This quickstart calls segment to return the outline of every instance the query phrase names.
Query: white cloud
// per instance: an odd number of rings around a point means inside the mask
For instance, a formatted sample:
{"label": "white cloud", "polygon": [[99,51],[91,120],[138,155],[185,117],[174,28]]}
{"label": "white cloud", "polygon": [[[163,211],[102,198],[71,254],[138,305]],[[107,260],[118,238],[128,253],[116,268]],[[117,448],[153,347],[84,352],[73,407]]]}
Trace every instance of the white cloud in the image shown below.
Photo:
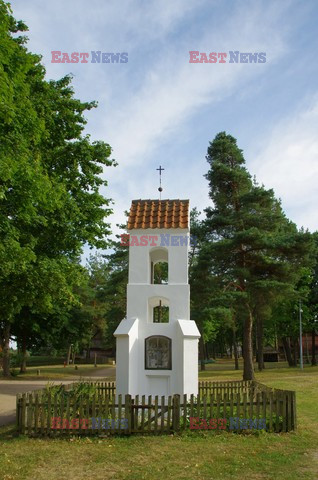
{"label": "white cloud", "polygon": [[276,195],[282,199],[282,204],[289,217],[299,226],[303,226],[313,231],[318,229],[318,217],[317,213],[318,197],[318,116],[318,95],[310,100],[310,106],[305,107],[302,111],[296,111],[292,117],[282,119],[273,129],[270,138],[266,139],[262,152],[255,157],[251,165],[260,183],[264,183],[266,187],[274,189]]}
{"label": "white cloud", "polygon": [[[106,194],[115,200],[113,223],[124,221],[123,211],[129,209],[131,199],[153,197],[157,187],[152,166],[159,148],[165,143],[168,149],[163,162],[169,173],[165,178],[165,191],[174,193],[170,197],[190,197],[193,205],[203,208],[207,205],[207,183],[202,176],[204,172],[197,158],[188,159],[189,164],[181,167],[181,159],[170,158],[171,145],[178,139],[186,143],[182,137],[200,111],[208,107],[216,120],[224,103],[234,94],[241,98],[260,88],[260,81],[266,82],[266,75],[275,75],[275,66],[291,47],[287,41],[294,20],[284,21],[295,3],[287,1],[274,2],[252,1],[222,3],[218,1],[150,0],[146,2],[128,0],[90,1],[83,0],[44,2],[40,0],[12,0],[16,18],[23,18],[30,27],[30,49],[43,54],[49,78],[58,78],[71,71],[75,73],[74,83],[77,97],[83,100],[94,99],[99,100],[99,108],[88,114],[88,130],[93,137],[107,141],[113,147],[113,155],[120,164],[116,169],[106,169],[105,176],[110,181]],[[297,128],[289,121],[290,136],[284,134],[285,125],[277,126],[278,135],[274,133],[269,145],[264,146],[264,151],[253,165],[260,181],[266,181],[293,208],[305,201],[301,193],[309,186],[313,190],[313,161],[317,147],[310,122],[317,116],[312,112],[307,112],[310,119],[299,117],[300,127],[306,123],[311,133],[301,133],[295,143]],[[50,51],[56,49],[67,51],[129,51],[129,63],[124,65],[69,64],[50,64]],[[189,50],[225,52],[230,50],[249,51],[266,51],[268,63],[251,65],[235,64],[189,64]],[[299,171],[297,150],[306,153],[306,167]],[[284,183],[288,175],[298,199],[296,203]],[[279,170],[273,159],[280,159],[283,166]],[[232,114],[240,121],[243,110]],[[309,226],[312,213],[307,213],[306,221]],[[306,172],[310,164],[311,174]],[[286,157],[289,165],[286,172]],[[285,148],[280,147],[284,139]],[[284,179],[277,178],[280,173]]]}
{"label": "white cloud", "polygon": [[[271,65],[215,64],[189,64],[189,50],[197,49],[206,52],[213,50],[225,52],[233,48],[242,51],[266,51],[272,65],[285,51],[283,39],[284,31],[277,32],[276,23],[282,11],[270,9],[265,13],[257,7],[255,10],[248,9],[248,15],[240,10],[234,13],[230,19],[216,31],[208,29],[191,38],[186,38],[174,45],[166,45],[156,55],[156,62],[150,65],[140,89],[136,91],[131,91],[131,97],[111,118],[105,120],[103,130],[107,131],[117,159],[124,162],[126,166],[133,163],[140,162],[168,137],[172,138],[181,125],[188,120],[203,106],[208,105],[213,106],[233,93],[243,91],[247,81],[267,73]],[[261,16],[261,26],[258,24]]]}
{"label": "white cloud", "polygon": [[[165,142],[169,143],[182,134],[184,125],[191,122],[193,116],[209,104],[213,116],[217,117],[221,102],[231,95],[243,92],[248,82],[254,82],[281,57],[286,50],[284,39],[284,29],[277,30],[277,22],[282,13],[281,9],[268,8],[265,14],[263,9],[255,8],[246,12],[239,9],[222,25],[216,30],[208,28],[185,37],[176,44],[162,45],[161,50],[156,53],[156,61],[149,65],[139,89],[135,91],[130,90],[130,96],[107,118],[99,126],[100,132],[107,132],[107,138],[114,150],[114,156],[120,164],[113,172],[107,173],[116,203],[116,211],[124,205],[127,210],[132,198],[144,198],[156,196],[156,190],[153,186],[152,180],[154,173],[149,166],[156,157],[157,150]],[[164,166],[168,167],[171,180],[170,185],[165,179],[166,191],[173,192],[173,197],[191,197],[192,206],[196,205],[201,209],[205,208],[208,202],[207,183],[203,176],[204,171],[197,167],[194,159],[192,164],[174,166],[175,158],[170,158],[168,154],[164,159]],[[270,61],[269,65],[207,64],[190,64],[188,51],[193,49],[208,52],[212,50],[221,51],[236,49],[243,51],[266,51]],[[125,192],[119,185],[125,185]],[[202,158],[206,169],[203,152]]]}

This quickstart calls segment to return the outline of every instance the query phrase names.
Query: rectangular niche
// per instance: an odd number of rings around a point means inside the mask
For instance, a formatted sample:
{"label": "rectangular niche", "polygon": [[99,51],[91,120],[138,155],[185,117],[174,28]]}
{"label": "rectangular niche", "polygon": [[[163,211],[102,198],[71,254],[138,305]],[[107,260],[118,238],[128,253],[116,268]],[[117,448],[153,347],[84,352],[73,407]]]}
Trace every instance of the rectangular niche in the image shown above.
{"label": "rectangular niche", "polygon": [[147,375],[147,391],[149,395],[156,396],[156,395],[161,396],[168,396],[170,391],[170,378],[169,376],[157,375],[151,376],[153,375]]}
{"label": "rectangular niche", "polygon": [[145,339],[145,370],[171,370],[171,339],[165,336],[161,335],[154,335],[156,336],[151,336]]}

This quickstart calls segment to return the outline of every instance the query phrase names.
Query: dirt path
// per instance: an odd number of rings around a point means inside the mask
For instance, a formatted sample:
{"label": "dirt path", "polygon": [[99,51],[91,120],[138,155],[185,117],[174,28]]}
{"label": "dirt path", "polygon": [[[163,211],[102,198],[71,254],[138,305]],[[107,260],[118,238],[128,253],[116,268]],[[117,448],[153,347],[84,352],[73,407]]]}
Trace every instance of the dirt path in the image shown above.
{"label": "dirt path", "polygon": [[[16,396],[19,393],[24,393],[33,390],[37,390],[43,388],[48,382],[48,380],[0,380],[0,426],[1,426],[15,422]],[[115,371],[114,367],[109,367],[107,368],[99,369],[95,371],[93,370],[88,370],[87,374],[83,377],[81,379],[91,379],[91,378],[104,380],[107,377],[112,377],[115,381],[114,375]],[[79,380],[81,378],[73,376],[68,379],[54,379],[54,384],[69,384]]]}
{"label": "dirt path", "polygon": [[[37,390],[43,388],[47,384],[47,380],[31,381],[26,381],[0,380],[0,426],[8,424],[14,422],[15,418],[16,400],[16,395],[19,393],[23,393],[27,392],[31,390]],[[61,383],[66,384],[72,383],[72,380],[61,380],[55,382],[59,384]]]}

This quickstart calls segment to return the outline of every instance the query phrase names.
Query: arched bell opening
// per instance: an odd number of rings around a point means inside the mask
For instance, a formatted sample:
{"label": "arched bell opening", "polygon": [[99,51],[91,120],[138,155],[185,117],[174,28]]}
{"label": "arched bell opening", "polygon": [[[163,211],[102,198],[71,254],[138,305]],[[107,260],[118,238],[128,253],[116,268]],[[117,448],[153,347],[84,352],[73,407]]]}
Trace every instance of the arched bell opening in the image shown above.
{"label": "arched bell opening", "polygon": [[169,273],[168,260],[168,250],[165,248],[156,248],[150,251],[150,262],[151,270],[150,274],[151,284],[168,284]]}

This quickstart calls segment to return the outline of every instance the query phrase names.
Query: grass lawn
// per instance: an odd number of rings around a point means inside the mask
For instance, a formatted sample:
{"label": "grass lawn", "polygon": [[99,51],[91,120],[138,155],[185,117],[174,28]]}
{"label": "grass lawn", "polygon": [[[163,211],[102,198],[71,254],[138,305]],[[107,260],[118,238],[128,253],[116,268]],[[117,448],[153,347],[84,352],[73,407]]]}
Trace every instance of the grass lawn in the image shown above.
{"label": "grass lawn", "polygon": [[[106,369],[113,369],[114,373],[113,378],[109,378],[110,381],[115,380],[115,367],[107,364],[103,365],[99,365],[95,367],[91,364],[85,364],[81,365],[78,365],[76,370],[74,365],[66,366],[68,367],[54,365],[50,365],[31,367],[27,367],[27,373],[20,374],[18,369],[16,369],[16,375],[10,379],[15,380],[43,380],[68,379],[72,377],[83,377],[87,376],[91,373],[98,375],[98,372],[104,371]],[[37,370],[40,370],[40,375],[37,375]],[[0,374],[0,379],[3,378]]]}
{"label": "grass lawn", "polygon": [[[51,480],[64,479],[77,480],[86,479],[107,480],[132,479],[171,479],[203,480],[212,479],[277,480],[318,479],[318,367],[306,367],[302,373],[299,369],[279,368],[272,368],[256,374],[258,380],[271,386],[296,390],[298,428],[297,433],[279,434],[269,434],[263,431],[257,431],[253,434],[240,435],[226,432],[190,432],[181,435],[161,436],[136,436],[99,439],[83,438],[73,438],[68,440],[48,439],[29,439],[23,436],[15,437],[12,427],[0,428],[0,480],[22,479]],[[220,361],[216,364],[209,365],[207,371],[199,373],[202,380],[241,379],[242,371],[236,372],[232,370],[232,362]]]}

